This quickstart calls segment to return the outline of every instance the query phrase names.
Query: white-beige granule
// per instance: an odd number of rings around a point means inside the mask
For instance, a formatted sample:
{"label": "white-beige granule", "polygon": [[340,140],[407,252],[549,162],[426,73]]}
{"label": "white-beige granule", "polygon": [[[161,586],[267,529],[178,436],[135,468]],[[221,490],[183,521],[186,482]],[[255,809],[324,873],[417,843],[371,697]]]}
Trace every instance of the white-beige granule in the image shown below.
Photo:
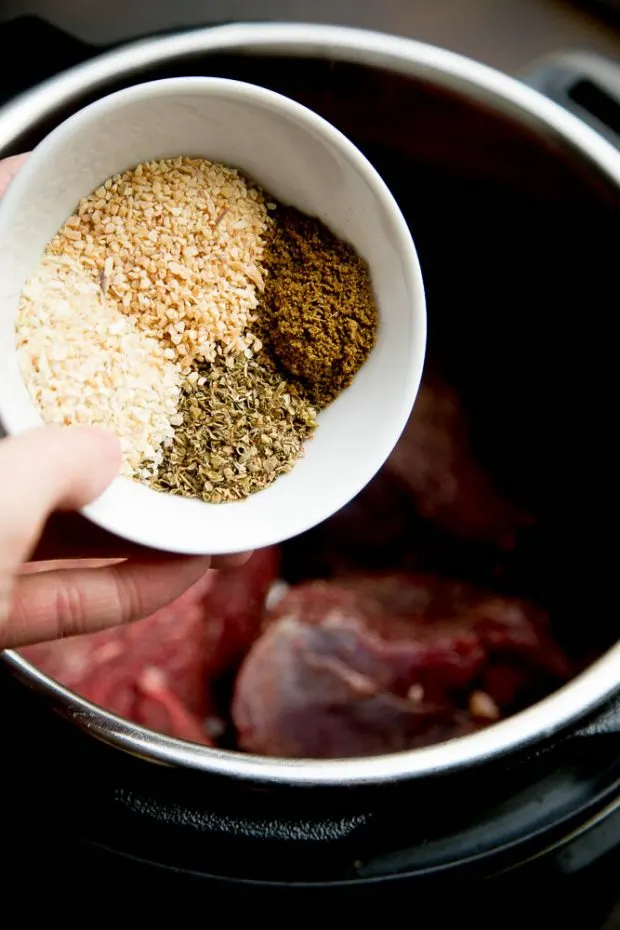
{"label": "white-beige granule", "polygon": [[140,329],[165,341],[168,359],[177,360],[186,372],[194,361],[214,361],[219,354],[245,352],[248,357],[261,346],[249,333],[253,312],[258,306],[259,294],[264,288],[261,265],[266,243],[265,236],[270,220],[264,192],[247,182],[236,169],[197,158],[181,157],[139,164],[136,168],[110,178],[82,202],[50,244],[52,253],[72,256],[82,264],[126,313],[135,319]]}
{"label": "white-beige granule", "polygon": [[105,298],[100,287],[78,262],[69,257],[46,255],[21,293],[16,326],[16,343],[21,374],[45,423],[54,424],[101,426],[116,434],[120,441],[124,456],[123,474],[144,480],[154,476],[163,458],[163,443],[173,438],[175,425],[180,425],[178,410],[182,378],[180,366],[166,357],[164,345],[156,339],[138,330],[134,320],[120,312],[113,302]]}

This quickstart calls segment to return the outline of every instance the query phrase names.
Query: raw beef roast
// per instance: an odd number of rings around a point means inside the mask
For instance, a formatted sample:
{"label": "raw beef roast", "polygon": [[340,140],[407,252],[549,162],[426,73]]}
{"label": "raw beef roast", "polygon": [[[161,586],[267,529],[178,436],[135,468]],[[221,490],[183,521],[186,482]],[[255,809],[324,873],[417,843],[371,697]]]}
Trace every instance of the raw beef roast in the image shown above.
{"label": "raw beef roast", "polygon": [[547,634],[545,614],[515,599],[496,597],[470,586],[430,576],[381,575],[307,584],[291,589],[270,615],[266,631],[252,648],[237,678],[232,711],[242,749],[272,756],[308,757],[359,756],[405,749],[470,731],[510,709],[518,693],[504,693],[489,675],[495,661],[508,662],[527,673],[526,680],[539,674],[559,681],[571,674],[568,662]]}

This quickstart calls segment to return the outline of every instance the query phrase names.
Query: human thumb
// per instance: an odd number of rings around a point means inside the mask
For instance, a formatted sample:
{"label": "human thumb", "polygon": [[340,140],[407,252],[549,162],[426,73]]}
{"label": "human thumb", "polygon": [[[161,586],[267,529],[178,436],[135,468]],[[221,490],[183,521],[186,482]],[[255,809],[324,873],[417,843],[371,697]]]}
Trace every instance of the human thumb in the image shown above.
{"label": "human thumb", "polygon": [[12,574],[22,562],[27,560],[38,540],[49,516],[55,510],[74,510],[83,507],[101,494],[119,472],[121,464],[120,444],[115,436],[97,428],[46,426],[0,441],[0,573]]}

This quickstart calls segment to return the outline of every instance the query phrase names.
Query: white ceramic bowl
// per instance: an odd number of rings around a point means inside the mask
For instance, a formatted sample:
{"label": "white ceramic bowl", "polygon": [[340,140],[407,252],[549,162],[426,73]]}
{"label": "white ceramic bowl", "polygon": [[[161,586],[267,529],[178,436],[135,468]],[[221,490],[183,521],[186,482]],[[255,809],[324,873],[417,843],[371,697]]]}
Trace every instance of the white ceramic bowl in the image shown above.
{"label": "white ceramic bowl", "polygon": [[213,505],[160,493],[121,477],[82,512],[96,524],[124,538],[166,551],[196,554],[225,554],[277,543],[309,529],[339,510],[367,484],[389,455],[408,419],[421,379],[426,341],[425,297],[418,258],[404,218],[384,182],[359,150],[331,125],[311,111],[285,97],[253,85],[221,79],[187,77],[137,85],[101,99],[65,121],[40,143],[10,186],[0,206],[0,421],[8,434],[17,434],[42,422],[19,373],[14,345],[14,322],[21,289],[39,261],[47,243],[82,198],[111,176],[144,161],[184,154],[204,157],[238,167],[280,200],[320,218],[336,233],[350,242],[369,263],[380,316],[377,345],[350,387],[319,417],[319,427],[292,471],[246,501]]}

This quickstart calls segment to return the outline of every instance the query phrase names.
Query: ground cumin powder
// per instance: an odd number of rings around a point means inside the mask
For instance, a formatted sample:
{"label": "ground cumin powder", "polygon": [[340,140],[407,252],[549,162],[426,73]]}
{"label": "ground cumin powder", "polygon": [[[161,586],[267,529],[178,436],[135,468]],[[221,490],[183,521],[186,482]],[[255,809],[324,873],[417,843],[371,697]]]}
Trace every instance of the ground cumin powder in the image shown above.
{"label": "ground cumin powder", "polygon": [[266,352],[285,374],[295,379],[310,402],[318,409],[326,407],[348,386],[369,355],[376,341],[378,318],[368,266],[352,247],[338,239],[322,222],[291,207],[279,205],[272,215],[271,233],[263,263],[267,271],[266,286],[253,330],[262,341]]}

